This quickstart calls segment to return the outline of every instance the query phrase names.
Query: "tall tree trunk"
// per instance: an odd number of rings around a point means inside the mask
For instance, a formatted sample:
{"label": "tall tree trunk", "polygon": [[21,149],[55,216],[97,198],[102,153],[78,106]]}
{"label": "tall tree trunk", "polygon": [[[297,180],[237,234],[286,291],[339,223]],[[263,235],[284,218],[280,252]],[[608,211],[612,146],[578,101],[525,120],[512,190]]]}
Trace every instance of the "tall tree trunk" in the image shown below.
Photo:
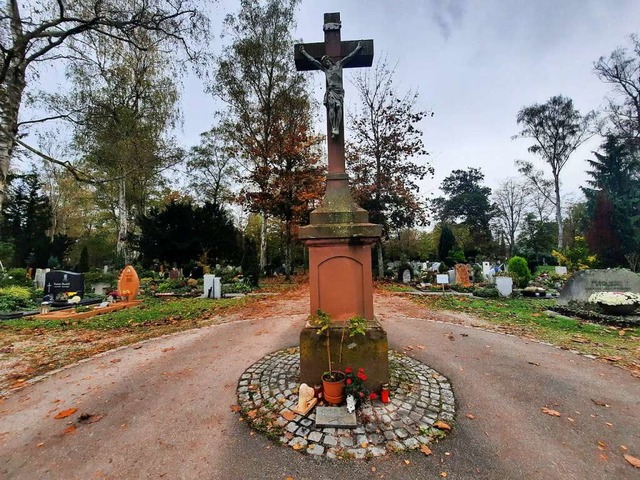
{"label": "tall tree trunk", "polygon": [[291,223],[289,220],[286,224],[285,241],[285,271],[286,281],[290,280],[290,276],[292,272],[292,242],[291,227]]}
{"label": "tall tree trunk", "polygon": [[260,270],[261,275],[265,275],[267,252],[267,221],[268,219],[267,214],[264,210],[261,214],[261,228],[260,251],[260,256],[259,260]]}
{"label": "tall tree trunk", "polygon": [[126,179],[123,174],[119,182],[118,201],[119,219],[119,227],[117,243],[117,254],[123,258],[126,265],[129,261],[127,245],[128,229],[128,221],[126,197]]}
{"label": "tall tree trunk", "polygon": [[19,110],[25,85],[25,76],[24,67],[17,64],[15,64],[17,60],[10,63],[10,67],[7,73],[7,78],[4,84],[0,86],[0,210],[1,212],[6,195],[7,181],[11,159],[16,144],[16,140],[18,129],[18,120]]}
{"label": "tall tree trunk", "polygon": [[377,256],[378,262],[378,278],[380,279],[384,278],[384,263],[382,246],[382,242],[381,238],[379,238],[376,243]]}
{"label": "tall tree trunk", "polygon": [[558,230],[557,245],[559,249],[563,249],[563,233],[562,214],[561,207],[560,190],[560,186],[559,177],[556,175],[554,175],[555,198],[556,216],[555,214]]}

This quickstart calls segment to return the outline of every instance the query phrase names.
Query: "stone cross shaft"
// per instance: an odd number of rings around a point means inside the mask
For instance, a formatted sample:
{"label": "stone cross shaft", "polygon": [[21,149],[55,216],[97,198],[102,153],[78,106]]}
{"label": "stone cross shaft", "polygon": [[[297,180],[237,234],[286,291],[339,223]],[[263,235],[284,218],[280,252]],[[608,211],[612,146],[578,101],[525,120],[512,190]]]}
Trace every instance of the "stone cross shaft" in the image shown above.
{"label": "stone cross shaft", "polygon": [[[324,13],[324,43],[315,43],[299,44],[295,45],[295,62],[297,71],[323,70],[327,78],[327,93],[324,100],[327,105],[328,181],[327,188],[330,189],[332,180],[336,180],[340,183],[347,181],[345,177],[344,131],[342,100],[344,96],[342,81],[342,68],[367,67],[372,66],[373,56],[373,40],[351,41],[341,41],[341,25],[339,13]],[[335,120],[338,125],[331,125],[329,108],[336,103],[336,100],[341,95]],[[327,64],[326,57],[332,60]]]}

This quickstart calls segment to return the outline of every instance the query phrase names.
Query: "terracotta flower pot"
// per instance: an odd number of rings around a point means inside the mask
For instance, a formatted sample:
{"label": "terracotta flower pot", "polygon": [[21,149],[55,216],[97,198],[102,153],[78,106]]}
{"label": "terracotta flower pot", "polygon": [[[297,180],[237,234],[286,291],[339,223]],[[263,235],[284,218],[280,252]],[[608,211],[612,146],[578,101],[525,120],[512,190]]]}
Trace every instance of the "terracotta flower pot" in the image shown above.
{"label": "terracotta flower pot", "polygon": [[344,401],[344,394],[346,378],[345,373],[337,371],[339,372],[333,372],[333,381],[328,374],[323,375],[322,380],[324,397],[327,402],[337,406]]}

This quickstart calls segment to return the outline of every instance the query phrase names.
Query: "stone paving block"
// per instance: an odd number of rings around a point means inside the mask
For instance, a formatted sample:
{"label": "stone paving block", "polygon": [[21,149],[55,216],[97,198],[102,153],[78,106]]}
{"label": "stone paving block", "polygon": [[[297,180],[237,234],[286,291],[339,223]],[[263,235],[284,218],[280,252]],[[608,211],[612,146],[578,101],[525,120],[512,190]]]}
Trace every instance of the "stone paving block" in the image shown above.
{"label": "stone paving block", "polygon": [[378,429],[377,425],[372,423],[365,425],[365,431],[368,433],[372,433],[377,431]]}
{"label": "stone paving block", "polygon": [[406,449],[406,448],[403,444],[399,442],[394,440],[395,441],[391,441],[387,442],[387,448],[391,449],[393,451],[402,451]]}
{"label": "stone paving block", "polygon": [[382,456],[386,454],[386,450],[383,448],[375,446],[369,446],[367,450],[372,456],[377,457]]}
{"label": "stone paving block", "polygon": [[310,455],[323,455],[325,451],[325,447],[321,445],[315,443],[308,446],[307,451]]}
{"label": "stone paving block", "polygon": [[293,422],[289,422],[285,428],[288,432],[293,433],[299,428],[299,425],[297,423]]}
{"label": "stone paving block", "polygon": [[322,439],[323,435],[321,432],[317,431],[311,431],[308,436],[308,440],[311,442],[315,442],[320,443],[321,439]]}
{"label": "stone paving block", "polygon": [[323,444],[329,446],[336,446],[338,443],[338,441],[336,437],[332,435],[325,435],[325,436],[323,440]]}
{"label": "stone paving block", "polygon": [[304,439],[300,437],[295,437],[289,442],[289,446],[294,447],[298,446],[301,448],[295,448],[297,449],[301,449],[307,446],[308,442]]}
{"label": "stone paving block", "polygon": [[413,437],[408,437],[410,438],[407,438],[402,442],[407,449],[415,449],[419,447],[420,443],[417,439]]}
{"label": "stone paving block", "polygon": [[392,430],[387,430],[389,431],[385,431],[384,434],[385,438],[390,441],[394,440],[397,438],[395,432]]}
{"label": "stone paving block", "polygon": [[347,453],[356,459],[364,459],[367,451],[363,448],[360,448],[356,449],[351,449],[347,450]]}
{"label": "stone paving block", "polygon": [[350,447],[354,446],[354,442],[353,438],[349,437],[341,437],[339,438],[340,444],[341,446],[346,447]]}

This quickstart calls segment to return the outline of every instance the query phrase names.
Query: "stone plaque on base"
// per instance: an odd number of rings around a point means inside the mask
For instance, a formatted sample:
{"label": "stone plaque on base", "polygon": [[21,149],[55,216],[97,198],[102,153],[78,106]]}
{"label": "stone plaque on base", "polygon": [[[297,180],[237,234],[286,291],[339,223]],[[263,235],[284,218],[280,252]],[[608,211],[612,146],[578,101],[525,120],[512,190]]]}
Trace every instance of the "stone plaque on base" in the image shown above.
{"label": "stone plaque on base", "polygon": [[345,406],[341,407],[316,407],[316,427],[323,427],[348,428],[357,428],[357,421],[355,412],[349,413]]}

